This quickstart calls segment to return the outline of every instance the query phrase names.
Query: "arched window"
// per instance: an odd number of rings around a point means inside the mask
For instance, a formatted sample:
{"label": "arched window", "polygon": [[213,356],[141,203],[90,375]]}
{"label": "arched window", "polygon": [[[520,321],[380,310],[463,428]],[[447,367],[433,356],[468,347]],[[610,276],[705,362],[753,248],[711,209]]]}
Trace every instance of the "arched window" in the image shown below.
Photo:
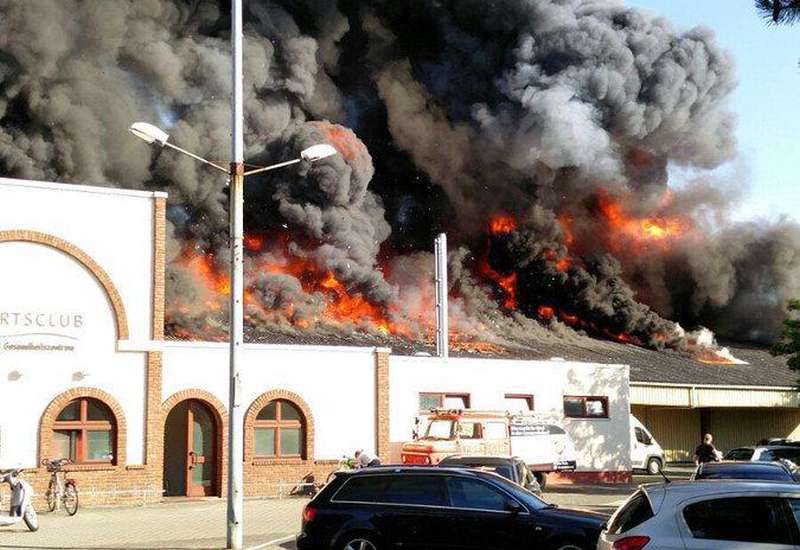
{"label": "arched window", "polygon": [[72,401],[65,406],[58,415],[53,425],[53,434],[50,458],[68,458],[77,463],[115,463],[116,422],[114,416],[109,407],[99,400],[91,398],[80,398]]}
{"label": "arched window", "polygon": [[305,420],[298,407],[289,401],[282,399],[278,399],[270,402],[259,412],[254,423],[254,440],[255,456],[260,457],[275,457],[304,458],[306,450],[305,438],[306,430]]}

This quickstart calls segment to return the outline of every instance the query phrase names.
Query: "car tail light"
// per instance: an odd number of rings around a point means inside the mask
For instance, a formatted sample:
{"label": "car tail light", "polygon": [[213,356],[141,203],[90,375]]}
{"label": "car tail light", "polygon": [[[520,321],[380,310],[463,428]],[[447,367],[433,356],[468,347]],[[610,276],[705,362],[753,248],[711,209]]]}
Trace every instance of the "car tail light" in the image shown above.
{"label": "car tail light", "polygon": [[317,514],[317,509],[309,504],[303,508],[302,515],[302,520],[304,524],[313,521]]}
{"label": "car tail light", "polygon": [[613,550],[641,550],[650,542],[650,538],[646,536],[629,536],[615,541],[612,546]]}

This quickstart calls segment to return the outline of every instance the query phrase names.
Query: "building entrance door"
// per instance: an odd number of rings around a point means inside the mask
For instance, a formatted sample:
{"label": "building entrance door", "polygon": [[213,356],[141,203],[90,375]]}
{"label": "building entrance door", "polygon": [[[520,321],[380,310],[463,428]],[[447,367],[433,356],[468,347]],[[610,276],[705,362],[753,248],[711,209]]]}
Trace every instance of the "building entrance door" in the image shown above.
{"label": "building entrance door", "polygon": [[164,457],[164,487],[166,496],[204,496],[219,495],[216,481],[219,453],[216,421],[211,410],[202,401],[190,399],[180,403],[171,410],[165,424]]}

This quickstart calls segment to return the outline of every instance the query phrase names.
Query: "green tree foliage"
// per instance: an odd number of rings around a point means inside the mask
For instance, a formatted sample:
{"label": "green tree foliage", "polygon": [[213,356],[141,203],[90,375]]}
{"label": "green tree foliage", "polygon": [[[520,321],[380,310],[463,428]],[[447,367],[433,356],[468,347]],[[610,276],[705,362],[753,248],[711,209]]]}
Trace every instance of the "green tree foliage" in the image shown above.
{"label": "green tree foliage", "polygon": [[789,316],[784,322],[784,328],[782,336],[773,344],[770,351],[774,355],[790,355],[788,362],[788,366],[794,370],[800,371],[800,300],[791,300],[788,306]]}
{"label": "green tree foliage", "polygon": [[755,0],[756,9],[767,19],[776,24],[792,24],[800,21],[800,0]]}

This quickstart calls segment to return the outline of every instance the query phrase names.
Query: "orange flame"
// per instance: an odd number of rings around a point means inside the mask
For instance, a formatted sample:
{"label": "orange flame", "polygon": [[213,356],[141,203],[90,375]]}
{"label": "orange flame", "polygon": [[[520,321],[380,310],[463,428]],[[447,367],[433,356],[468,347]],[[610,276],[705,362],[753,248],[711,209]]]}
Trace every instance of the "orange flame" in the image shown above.
{"label": "orange flame", "polygon": [[598,207],[611,231],[609,238],[611,248],[618,250],[624,245],[619,241],[632,242],[636,245],[657,244],[663,247],[669,247],[672,241],[685,235],[691,230],[691,226],[687,219],[675,216],[655,216],[640,218],[629,215],[625,210],[622,203],[616,198],[611,196],[607,190],[601,188],[598,193]]}
{"label": "orange flame", "polygon": [[510,233],[516,229],[518,225],[517,221],[513,216],[505,214],[499,214],[491,217],[489,224],[489,230],[492,235],[498,235]]}
{"label": "orange flame", "polygon": [[553,318],[555,314],[555,310],[553,307],[545,305],[540,305],[537,310],[538,316],[544,319],[549,319]]}

